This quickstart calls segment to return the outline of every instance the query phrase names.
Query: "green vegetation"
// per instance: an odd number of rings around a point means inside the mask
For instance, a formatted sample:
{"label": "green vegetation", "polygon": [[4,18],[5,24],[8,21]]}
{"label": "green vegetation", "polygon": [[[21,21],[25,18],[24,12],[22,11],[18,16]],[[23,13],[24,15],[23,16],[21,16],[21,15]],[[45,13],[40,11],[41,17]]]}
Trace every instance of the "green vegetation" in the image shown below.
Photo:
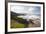
{"label": "green vegetation", "polygon": [[11,28],[24,28],[26,26],[24,24],[18,23],[12,23]]}
{"label": "green vegetation", "polygon": [[18,23],[14,20],[12,20],[11,23],[11,28],[24,28],[25,26],[25,24]]}
{"label": "green vegetation", "polygon": [[33,24],[32,20],[31,18],[29,21],[31,24],[28,23],[26,20],[26,19],[21,18],[13,15],[11,15],[11,28],[23,28],[27,27],[32,26],[32,24]]}

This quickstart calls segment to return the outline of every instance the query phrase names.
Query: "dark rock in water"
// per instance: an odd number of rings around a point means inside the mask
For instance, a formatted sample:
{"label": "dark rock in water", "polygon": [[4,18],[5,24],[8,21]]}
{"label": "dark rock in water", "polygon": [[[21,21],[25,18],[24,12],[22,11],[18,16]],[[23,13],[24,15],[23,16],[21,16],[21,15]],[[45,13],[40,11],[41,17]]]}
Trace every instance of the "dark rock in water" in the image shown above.
{"label": "dark rock in water", "polygon": [[29,19],[29,23],[35,24],[34,23],[32,19]]}

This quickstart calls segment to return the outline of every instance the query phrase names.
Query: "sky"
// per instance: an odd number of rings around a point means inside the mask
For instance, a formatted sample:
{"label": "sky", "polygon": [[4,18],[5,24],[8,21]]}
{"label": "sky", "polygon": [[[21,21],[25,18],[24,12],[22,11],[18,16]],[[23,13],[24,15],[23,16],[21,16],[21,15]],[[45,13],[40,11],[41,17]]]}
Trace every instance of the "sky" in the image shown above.
{"label": "sky", "polygon": [[29,18],[27,19],[34,17],[34,18],[38,18],[40,15],[40,6],[28,6],[18,5],[12,6],[11,4],[11,11],[18,13],[22,13],[27,15],[25,16],[20,16],[18,17],[22,17],[26,19]]}

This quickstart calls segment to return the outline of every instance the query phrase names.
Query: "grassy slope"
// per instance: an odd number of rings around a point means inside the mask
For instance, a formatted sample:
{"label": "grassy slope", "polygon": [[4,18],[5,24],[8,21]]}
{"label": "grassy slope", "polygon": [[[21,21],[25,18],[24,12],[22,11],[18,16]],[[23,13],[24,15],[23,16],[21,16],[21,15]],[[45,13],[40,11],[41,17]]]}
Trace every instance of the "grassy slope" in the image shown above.
{"label": "grassy slope", "polygon": [[25,24],[18,23],[14,20],[12,20],[11,23],[11,28],[24,28],[25,26]]}

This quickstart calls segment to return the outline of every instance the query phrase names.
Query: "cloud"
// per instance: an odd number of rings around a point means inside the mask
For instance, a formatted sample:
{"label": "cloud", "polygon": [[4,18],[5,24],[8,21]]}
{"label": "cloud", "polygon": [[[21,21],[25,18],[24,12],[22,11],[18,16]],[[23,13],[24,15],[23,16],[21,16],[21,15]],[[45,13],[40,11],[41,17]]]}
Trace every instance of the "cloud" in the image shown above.
{"label": "cloud", "polygon": [[11,6],[11,11],[18,13],[26,13],[28,14],[31,13],[29,14],[34,13],[32,12],[33,8],[28,6]]}
{"label": "cloud", "polygon": [[38,6],[22,6],[16,5],[18,6],[11,6],[11,11],[18,13],[26,13],[26,15],[24,16],[19,16],[17,17],[21,17],[25,19],[35,18],[39,18],[40,17],[36,15],[40,15],[40,7]]}

